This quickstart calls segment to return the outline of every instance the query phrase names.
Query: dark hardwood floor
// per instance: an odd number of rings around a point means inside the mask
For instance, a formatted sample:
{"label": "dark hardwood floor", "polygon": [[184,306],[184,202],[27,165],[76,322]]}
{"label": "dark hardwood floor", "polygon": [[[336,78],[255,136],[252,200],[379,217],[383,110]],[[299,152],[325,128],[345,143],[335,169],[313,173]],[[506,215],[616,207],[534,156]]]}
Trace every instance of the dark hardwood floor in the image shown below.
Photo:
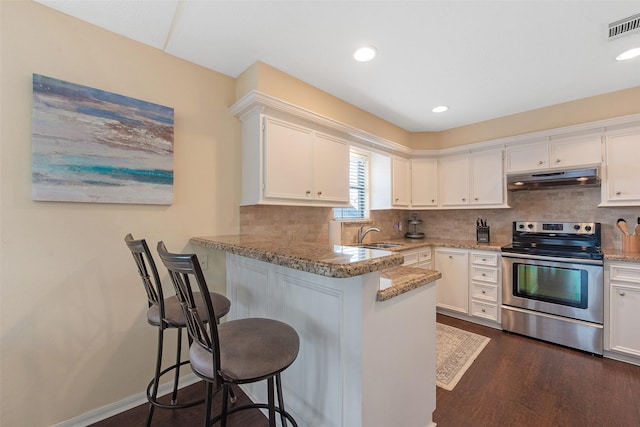
{"label": "dark hardwood floor", "polygon": [[480,334],[492,339],[452,391],[437,388],[437,405],[433,419],[441,427],[486,426],[579,427],[640,426],[640,367],[588,354],[574,350],[444,316],[438,315],[439,322]]}
{"label": "dark hardwood floor", "polygon": [[[640,367],[595,356],[574,350],[444,316],[438,314],[438,322],[474,332],[492,339],[452,391],[437,388],[437,405],[433,418],[439,427],[534,427],[640,427]],[[168,410],[156,409],[152,426],[202,426],[203,409],[201,405],[185,410]],[[147,404],[94,424],[97,427],[123,427],[144,426],[147,414]],[[256,409],[237,413],[230,418],[229,427],[262,427],[268,425],[266,418]],[[188,399],[202,396],[204,386],[199,383],[183,389]],[[236,388],[240,404],[249,400]],[[219,402],[215,401],[214,411],[219,410]],[[415,427],[411,426],[389,426],[394,427]]]}

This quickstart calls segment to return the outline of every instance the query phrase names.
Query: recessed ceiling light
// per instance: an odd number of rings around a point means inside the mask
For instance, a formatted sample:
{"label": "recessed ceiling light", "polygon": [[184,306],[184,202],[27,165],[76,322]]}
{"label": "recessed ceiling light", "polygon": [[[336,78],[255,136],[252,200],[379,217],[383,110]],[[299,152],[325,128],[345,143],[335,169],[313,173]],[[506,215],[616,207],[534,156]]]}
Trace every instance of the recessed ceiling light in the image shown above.
{"label": "recessed ceiling light", "polygon": [[360,62],[364,62],[372,60],[376,55],[376,50],[374,47],[370,46],[364,46],[357,49],[354,54],[354,59]]}
{"label": "recessed ceiling light", "polygon": [[640,47],[636,48],[633,48],[626,51],[620,54],[616,57],[616,60],[620,61],[635,58],[635,57],[640,56]]}
{"label": "recessed ceiling light", "polygon": [[448,110],[448,106],[437,106],[432,109],[433,112],[436,113],[444,112]]}

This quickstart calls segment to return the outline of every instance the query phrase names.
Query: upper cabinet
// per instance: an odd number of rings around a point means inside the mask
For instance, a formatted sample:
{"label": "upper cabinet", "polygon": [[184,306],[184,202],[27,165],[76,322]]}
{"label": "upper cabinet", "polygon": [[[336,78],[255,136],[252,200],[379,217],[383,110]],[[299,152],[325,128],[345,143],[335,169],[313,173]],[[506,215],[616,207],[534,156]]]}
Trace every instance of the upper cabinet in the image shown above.
{"label": "upper cabinet", "polygon": [[303,126],[259,114],[254,117],[248,117],[243,120],[243,205],[258,204],[280,204],[322,206],[347,206],[349,199],[349,145],[347,141]]}
{"label": "upper cabinet", "polygon": [[440,202],[443,207],[479,207],[483,206],[494,207],[506,207],[503,159],[503,150],[497,149],[441,157],[439,161]]}
{"label": "upper cabinet", "polygon": [[639,165],[640,155],[640,128],[636,127],[607,132],[606,139],[606,166],[605,181],[602,187],[602,206],[640,206],[640,169]]}
{"label": "upper cabinet", "polygon": [[438,162],[437,158],[417,158],[411,160],[411,204],[413,208],[425,208],[438,206]]}
{"label": "upper cabinet", "polygon": [[392,205],[395,207],[409,207],[411,204],[411,173],[410,162],[408,159],[396,156],[392,156]]}
{"label": "upper cabinet", "polygon": [[600,133],[583,136],[565,137],[559,137],[548,140],[540,140],[532,143],[518,144],[507,147],[507,172],[519,172],[576,167],[599,164],[602,162],[602,146]]}

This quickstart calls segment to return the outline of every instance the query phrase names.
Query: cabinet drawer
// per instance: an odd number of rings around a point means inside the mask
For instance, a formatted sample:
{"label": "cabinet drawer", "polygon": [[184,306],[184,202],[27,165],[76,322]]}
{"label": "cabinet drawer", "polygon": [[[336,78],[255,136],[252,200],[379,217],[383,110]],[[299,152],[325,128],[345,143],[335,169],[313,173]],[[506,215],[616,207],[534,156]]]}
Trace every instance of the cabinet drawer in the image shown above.
{"label": "cabinet drawer", "polygon": [[408,266],[417,264],[419,256],[418,252],[414,252],[412,253],[408,253],[404,254],[403,252],[404,258],[404,264],[402,265]]}
{"label": "cabinet drawer", "polygon": [[610,266],[610,280],[615,280],[630,281],[638,283],[640,286],[640,265],[635,264],[633,265],[614,264]]}
{"label": "cabinet drawer", "polygon": [[430,249],[420,250],[419,253],[419,258],[420,262],[424,261],[431,260],[432,256],[431,253],[431,249],[429,248]]}
{"label": "cabinet drawer", "polygon": [[492,268],[480,267],[473,265],[472,268],[472,272],[471,276],[472,280],[476,280],[488,282],[493,283],[498,283],[498,271],[496,268]]}
{"label": "cabinet drawer", "polygon": [[472,261],[471,259],[472,264],[491,266],[498,266],[498,254],[486,254],[472,253]]}
{"label": "cabinet drawer", "polygon": [[498,286],[496,285],[485,284],[483,283],[472,282],[472,286],[471,290],[472,294],[472,298],[476,298],[494,302],[497,302],[498,292]]}
{"label": "cabinet drawer", "polygon": [[496,304],[487,303],[475,300],[472,300],[471,305],[471,314],[474,316],[488,319],[496,321],[498,320],[498,309]]}

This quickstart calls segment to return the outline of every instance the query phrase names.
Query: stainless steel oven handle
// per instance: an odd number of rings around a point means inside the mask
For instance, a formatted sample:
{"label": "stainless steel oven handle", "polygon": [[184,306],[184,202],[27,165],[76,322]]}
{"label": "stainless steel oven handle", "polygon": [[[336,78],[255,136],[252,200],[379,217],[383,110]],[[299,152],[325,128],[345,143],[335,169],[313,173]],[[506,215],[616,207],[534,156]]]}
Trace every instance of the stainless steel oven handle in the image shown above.
{"label": "stainless steel oven handle", "polygon": [[580,259],[573,258],[553,257],[536,255],[522,254],[507,252],[502,252],[502,257],[505,258],[532,259],[545,261],[558,262],[563,262],[575,264],[602,265],[604,264],[602,260],[598,260]]}

